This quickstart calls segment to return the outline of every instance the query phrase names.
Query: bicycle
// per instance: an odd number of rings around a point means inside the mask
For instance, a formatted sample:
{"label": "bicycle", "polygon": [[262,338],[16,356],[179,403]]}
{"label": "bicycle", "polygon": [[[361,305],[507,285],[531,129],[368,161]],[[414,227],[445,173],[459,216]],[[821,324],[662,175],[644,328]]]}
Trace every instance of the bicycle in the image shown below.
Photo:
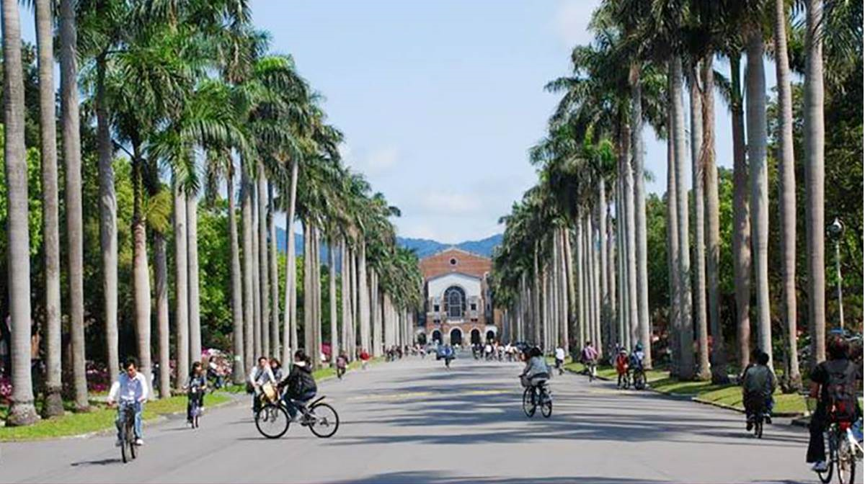
{"label": "bicycle", "polygon": [[527,417],[533,417],[539,405],[541,408],[541,413],[545,418],[549,418],[552,413],[553,404],[551,394],[548,388],[546,380],[542,380],[535,384],[530,383],[526,387],[523,394],[523,410]]}
{"label": "bicycle", "polygon": [[[313,434],[320,438],[331,438],[339,428],[339,417],[336,411],[331,405],[322,402],[326,396],[321,396],[306,407],[295,405],[302,415],[301,425],[308,427]],[[285,403],[281,397],[276,403],[272,402],[264,404],[255,415],[255,423],[258,430],[263,436],[269,439],[276,439],[282,437],[288,430],[292,421]]]}
{"label": "bicycle", "polygon": [[[844,421],[839,421],[830,414],[828,421],[828,426],[824,432],[827,452],[827,469],[823,472],[817,472],[820,481],[825,484],[832,482],[833,474],[837,476],[837,481],[841,484],[851,484],[855,483],[856,461],[862,454],[862,449],[851,430],[854,422]],[[817,404],[817,399],[806,396],[806,405],[810,414],[814,414]]]}
{"label": "bicycle", "polygon": [[120,430],[120,444],[122,460],[123,463],[136,459],[138,450],[138,446],[134,444],[136,439],[134,427],[135,417],[135,406],[128,403],[120,403],[120,411],[123,416],[123,423]]}
{"label": "bicycle", "polygon": [[751,424],[754,437],[758,439],[762,439],[764,424],[768,416],[766,411],[765,400],[761,397],[749,397],[748,403],[743,402],[751,412],[747,419],[749,419]]}
{"label": "bicycle", "polygon": [[591,382],[597,379],[597,365],[595,361],[588,361],[584,363],[584,369],[583,373],[589,377],[589,381]]}
{"label": "bicycle", "polygon": [[641,368],[633,368],[632,373],[631,382],[635,390],[643,390],[646,385],[646,378],[644,370],[640,367]]}

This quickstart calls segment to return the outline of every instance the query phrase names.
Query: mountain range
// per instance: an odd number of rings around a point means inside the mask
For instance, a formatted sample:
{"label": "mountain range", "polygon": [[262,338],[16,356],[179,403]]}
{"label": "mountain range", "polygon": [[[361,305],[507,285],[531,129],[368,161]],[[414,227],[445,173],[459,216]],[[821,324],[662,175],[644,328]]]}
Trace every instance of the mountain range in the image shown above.
{"label": "mountain range", "polygon": [[[397,243],[401,246],[414,250],[419,258],[424,258],[451,247],[455,247],[469,252],[491,258],[494,248],[500,244],[502,239],[502,234],[496,234],[489,237],[479,240],[466,241],[455,244],[448,244],[429,239],[397,237]],[[277,227],[277,243],[280,251],[285,252],[287,247],[286,240],[286,230]],[[297,254],[303,254],[303,237],[299,234],[295,234],[295,249]],[[321,253],[323,261],[327,259],[327,248],[323,245]]]}

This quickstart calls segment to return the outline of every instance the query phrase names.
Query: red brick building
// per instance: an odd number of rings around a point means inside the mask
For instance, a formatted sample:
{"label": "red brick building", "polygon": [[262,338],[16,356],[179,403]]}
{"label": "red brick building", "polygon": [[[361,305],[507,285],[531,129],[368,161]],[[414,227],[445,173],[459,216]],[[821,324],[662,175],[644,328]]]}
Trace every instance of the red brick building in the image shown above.
{"label": "red brick building", "polygon": [[465,345],[499,339],[501,332],[501,319],[494,308],[488,281],[492,268],[491,259],[456,248],[451,248],[419,260],[420,268],[424,278],[425,309],[419,316],[416,331],[417,340],[422,343],[431,343],[435,341],[444,344]]}

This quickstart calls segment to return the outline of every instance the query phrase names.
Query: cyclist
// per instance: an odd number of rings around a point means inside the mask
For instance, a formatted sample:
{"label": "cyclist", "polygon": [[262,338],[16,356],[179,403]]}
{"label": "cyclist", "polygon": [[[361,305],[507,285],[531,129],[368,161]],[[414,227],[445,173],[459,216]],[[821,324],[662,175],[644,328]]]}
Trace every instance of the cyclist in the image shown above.
{"label": "cyclist", "polygon": [[450,364],[455,357],[453,348],[450,344],[443,347],[443,352],[442,356],[445,361],[446,368],[450,369]]}
{"label": "cyclist", "polygon": [[817,407],[811,418],[809,427],[810,438],[805,462],[812,464],[812,470],[816,472],[826,472],[828,468],[826,462],[825,443],[823,435],[830,421],[847,422],[855,422],[861,415],[856,394],[855,381],[858,370],[848,359],[849,343],[842,338],[835,336],[830,339],[827,346],[829,359],[819,364],[811,374],[810,398],[818,398]]}
{"label": "cyclist", "polygon": [[597,362],[598,354],[597,350],[593,346],[592,341],[587,341],[581,353],[581,362],[585,366],[587,374],[594,376],[595,367]]}
{"label": "cyclist", "polygon": [[[315,380],[312,374],[312,367],[310,358],[305,354],[303,350],[297,350],[294,354],[294,361],[288,376],[277,385],[279,389],[288,388],[283,397],[284,402],[292,421],[296,421],[298,409],[304,416],[308,414],[305,405],[317,394],[317,388]],[[301,424],[306,424],[306,421]]]}
{"label": "cyclist", "polygon": [[634,347],[633,351],[631,352],[629,364],[630,370],[633,373],[643,370],[643,363],[645,355],[643,349],[642,344],[638,342]]}
{"label": "cyclist", "polygon": [[564,371],[563,367],[566,354],[564,348],[558,346],[555,350],[555,366],[558,371],[559,375],[563,375]]}
{"label": "cyclist", "polygon": [[267,357],[261,356],[258,360],[258,364],[251,372],[249,376],[248,387],[250,392],[253,393],[253,412],[257,412],[260,408],[261,404],[261,396],[264,385],[268,383],[275,384],[278,382],[273,373]]}
{"label": "cyclist", "polygon": [[188,423],[192,424],[193,418],[192,412],[193,408],[193,403],[196,403],[199,408],[203,410],[203,401],[204,393],[207,388],[207,380],[206,375],[202,370],[202,364],[196,360],[193,364],[186,382],[183,388],[187,391],[188,402],[187,407],[187,419]]}
{"label": "cyclist", "polygon": [[743,401],[746,411],[746,428],[749,432],[753,427],[754,423],[755,411],[762,407],[765,412],[765,421],[771,425],[771,414],[774,404],[773,395],[777,384],[775,376],[768,364],[770,359],[767,353],[757,350],[756,359],[756,364],[748,367],[744,373],[742,387]]}
{"label": "cyclist", "polygon": [[622,388],[623,380],[627,381],[628,377],[629,365],[629,359],[627,350],[622,346],[619,350],[615,361],[618,378],[617,386]]}
{"label": "cyclist", "polygon": [[347,357],[344,351],[341,351],[338,356],[336,362],[336,369],[337,376],[340,380],[346,372],[347,367],[348,363]]}
{"label": "cyclist", "polygon": [[116,446],[122,446],[121,434],[125,421],[124,406],[132,406],[135,412],[134,423],[135,445],[143,446],[142,419],[143,406],[149,395],[149,389],[146,377],[137,371],[138,361],[133,357],[129,357],[124,364],[125,371],[120,374],[118,380],[112,384],[107,401],[110,406],[119,403],[116,421],[117,433],[117,439]]}
{"label": "cyclist", "polygon": [[523,387],[533,387],[533,400],[537,392],[538,387],[548,380],[550,376],[550,369],[543,356],[543,354],[539,347],[536,346],[526,350],[526,364],[523,371],[520,375],[520,379]]}
{"label": "cyclist", "polygon": [[207,378],[213,381],[215,389],[221,389],[224,385],[224,373],[222,369],[216,360],[216,356],[210,356],[208,362],[207,374]]}

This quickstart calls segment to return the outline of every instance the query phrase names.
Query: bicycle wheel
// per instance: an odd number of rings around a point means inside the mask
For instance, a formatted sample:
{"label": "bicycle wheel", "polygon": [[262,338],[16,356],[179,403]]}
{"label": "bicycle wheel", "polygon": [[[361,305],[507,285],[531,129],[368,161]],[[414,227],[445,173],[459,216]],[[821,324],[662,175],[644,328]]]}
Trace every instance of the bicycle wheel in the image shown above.
{"label": "bicycle wheel", "polygon": [[333,407],[326,403],[320,403],[310,408],[310,412],[315,419],[308,425],[311,432],[319,438],[328,438],[334,435],[338,429],[339,425],[339,416]]}
{"label": "bicycle wheel", "polygon": [[125,429],[121,433],[120,441],[121,441],[120,449],[121,449],[122,462],[127,463],[129,459],[128,452],[127,444],[128,440]]}
{"label": "bicycle wheel", "polygon": [[549,418],[552,414],[553,404],[551,396],[547,392],[543,392],[541,396],[541,413],[544,418]]}
{"label": "bicycle wheel", "polygon": [[763,434],[763,420],[762,416],[757,416],[755,417],[754,428],[754,434],[756,438],[761,439]]}
{"label": "bicycle wheel", "polygon": [[531,417],[534,415],[536,408],[535,404],[533,401],[533,388],[530,386],[525,389],[523,396],[523,410],[527,417]]}
{"label": "bicycle wheel", "polygon": [[263,436],[270,439],[274,439],[279,438],[286,433],[290,425],[290,419],[288,413],[283,407],[271,403],[264,406],[256,413],[255,418],[256,427]]}
{"label": "bicycle wheel", "polygon": [[838,453],[838,459],[836,460],[837,474],[837,479],[840,484],[855,484],[856,459],[846,439],[845,439],[840,442]]}
{"label": "bicycle wheel", "polygon": [[127,427],[126,434],[127,434],[126,443],[128,444],[129,448],[130,455],[132,460],[136,459],[138,450],[138,447],[135,443],[136,438],[135,436],[133,424],[131,423],[127,423]]}
{"label": "bicycle wheel", "polygon": [[825,435],[828,463],[826,472],[819,472],[817,473],[820,480],[823,484],[829,484],[832,480],[834,468],[837,461],[837,452],[834,437],[830,432]]}
{"label": "bicycle wheel", "polygon": [[633,385],[636,390],[643,390],[645,387],[645,374],[641,371],[636,373],[635,372]]}

